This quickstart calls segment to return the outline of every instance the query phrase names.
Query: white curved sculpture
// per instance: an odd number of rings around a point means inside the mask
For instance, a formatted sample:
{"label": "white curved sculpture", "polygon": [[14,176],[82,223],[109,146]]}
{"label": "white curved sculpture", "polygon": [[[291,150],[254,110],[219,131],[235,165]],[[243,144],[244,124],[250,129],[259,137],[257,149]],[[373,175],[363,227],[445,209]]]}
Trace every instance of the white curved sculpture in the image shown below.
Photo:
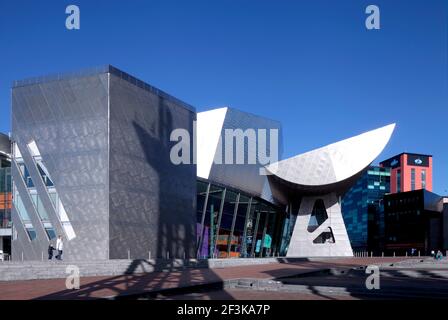
{"label": "white curved sculpture", "polygon": [[[301,199],[297,216],[287,253],[289,257],[353,256],[352,250],[341,211],[340,196],[374,160],[382,151],[387,144],[395,128],[395,123],[358,135],[267,166],[266,169],[274,175],[276,183],[288,189],[290,193]],[[310,224],[319,202],[321,206],[321,220],[319,224],[310,229]]]}
{"label": "white curved sculpture", "polygon": [[395,128],[395,124],[391,124],[386,126],[316,149],[272,164],[265,168],[279,178],[287,182],[300,186],[307,186],[311,187],[338,184],[354,176],[370,165],[373,161],[382,151],[387,144]]}

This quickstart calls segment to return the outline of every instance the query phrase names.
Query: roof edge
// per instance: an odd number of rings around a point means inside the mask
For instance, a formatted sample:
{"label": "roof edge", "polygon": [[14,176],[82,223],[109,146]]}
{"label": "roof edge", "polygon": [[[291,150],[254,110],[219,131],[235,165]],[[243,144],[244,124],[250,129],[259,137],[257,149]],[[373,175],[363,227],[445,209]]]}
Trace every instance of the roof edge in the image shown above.
{"label": "roof edge", "polygon": [[189,104],[139,79],[109,64],[99,66],[81,69],[77,71],[46,75],[46,76],[26,78],[22,80],[15,80],[12,84],[12,88],[22,87],[30,85],[55,81],[67,80],[75,78],[86,77],[99,74],[107,73],[112,74],[124,80],[145,90],[177,103],[192,112],[196,112],[196,108]]}

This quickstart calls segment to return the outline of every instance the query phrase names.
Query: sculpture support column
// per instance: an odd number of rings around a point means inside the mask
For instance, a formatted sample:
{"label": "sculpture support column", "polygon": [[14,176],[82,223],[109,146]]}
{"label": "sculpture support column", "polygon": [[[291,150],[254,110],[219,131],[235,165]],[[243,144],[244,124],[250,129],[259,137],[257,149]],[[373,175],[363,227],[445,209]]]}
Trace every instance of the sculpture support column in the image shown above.
{"label": "sculpture support column", "polygon": [[[303,197],[301,203],[288,250],[287,257],[313,257],[354,256],[343,219],[340,204],[335,193],[331,193],[321,196],[307,196]],[[309,232],[308,227],[314,207],[319,199],[323,201],[327,215],[327,219],[322,222],[315,230]],[[323,232],[331,232],[334,241],[329,239],[323,243],[313,243]]]}

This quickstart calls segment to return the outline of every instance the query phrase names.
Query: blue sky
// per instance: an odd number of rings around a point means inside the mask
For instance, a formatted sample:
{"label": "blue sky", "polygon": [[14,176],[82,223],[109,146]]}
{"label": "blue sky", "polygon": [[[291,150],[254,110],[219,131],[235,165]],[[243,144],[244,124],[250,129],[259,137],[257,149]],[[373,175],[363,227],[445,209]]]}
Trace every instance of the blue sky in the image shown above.
{"label": "blue sky", "polygon": [[[65,72],[98,65],[111,64],[193,105],[200,111],[219,106],[229,106],[279,120],[284,124],[284,158],[396,121],[397,127],[390,143],[378,161],[404,151],[434,155],[434,192],[448,193],[448,157],[447,126],[448,111],[447,20],[448,4],[443,0],[335,1],[214,0],[162,1],[110,1],[98,0],[46,1],[0,0],[0,131],[10,131],[10,88],[13,80],[54,73]],[[70,4],[79,5],[81,12],[81,30],[71,32],[65,28],[65,7]],[[377,4],[381,11],[381,30],[368,31],[365,27],[365,7],[370,4]]]}

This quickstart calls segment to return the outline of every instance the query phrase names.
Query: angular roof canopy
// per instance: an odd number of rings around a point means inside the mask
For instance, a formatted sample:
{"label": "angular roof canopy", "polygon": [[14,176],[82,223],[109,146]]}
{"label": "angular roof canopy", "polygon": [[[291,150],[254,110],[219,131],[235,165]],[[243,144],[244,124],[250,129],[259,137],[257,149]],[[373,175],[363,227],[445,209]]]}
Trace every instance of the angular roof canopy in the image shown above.
{"label": "angular roof canopy", "polygon": [[355,179],[378,157],[387,144],[395,128],[395,124],[391,124],[386,126],[310,151],[266,166],[266,169],[273,174],[273,179],[297,191],[328,192],[336,192],[345,188]]}

